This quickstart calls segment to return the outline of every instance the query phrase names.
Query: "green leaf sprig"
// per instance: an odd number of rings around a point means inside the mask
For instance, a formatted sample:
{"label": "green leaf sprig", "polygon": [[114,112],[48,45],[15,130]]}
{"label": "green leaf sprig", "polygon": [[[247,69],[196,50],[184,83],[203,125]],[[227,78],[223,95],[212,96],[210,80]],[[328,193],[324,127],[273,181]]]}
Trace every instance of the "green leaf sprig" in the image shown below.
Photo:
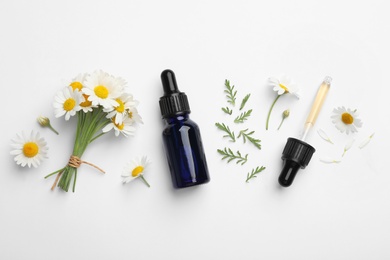
{"label": "green leaf sprig", "polygon": [[242,129],[237,137],[238,138],[242,137],[245,144],[247,139],[250,143],[251,143],[257,147],[255,148],[261,149],[261,145],[260,142],[262,141],[251,136],[256,132],[254,131],[249,131],[249,133],[248,134],[248,129],[244,129],[243,131]]}
{"label": "green leaf sprig", "polygon": [[226,94],[226,98],[227,96],[228,100],[227,102],[231,104],[233,106],[235,106],[236,96],[237,92],[238,91],[234,90],[234,85],[232,86],[230,86],[230,82],[229,80],[225,80],[225,85],[226,89],[224,91]]}
{"label": "green leaf sprig", "polygon": [[230,141],[234,142],[236,141],[234,132],[230,130],[229,126],[228,126],[223,123],[222,124],[220,123],[215,123],[216,127],[221,130],[225,132],[226,133],[228,133],[222,137],[227,137],[231,139]]}
{"label": "green leaf sprig", "polygon": [[220,108],[223,109],[221,110],[227,114],[232,115],[233,111],[233,110],[228,107],[223,108],[225,107]]}
{"label": "green leaf sprig", "polygon": [[250,180],[257,177],[257,173],[258,174],[267,168],[263,166],[259,167],[258,165],[255,169],[251,169],[253,170],[249,173],[248,171],[247,176],[246,182],[248,183],[249,181]]}
{"label": "green leaf sprig", "polygon": [[249,110],[242,113],[238,116],[235,118],[234,122],[237,123],[244,123],[244,121],[248,119],[250,116],[252,112],[252,109]]}
{"label": "green leaf sprig", "polygon": [[251,94],[247,94],[243,99],[240,106],[239,110],[242,110],[245,106],[245,105],[249,99]]}
{"label": "green leaf sprig", "polygon": [[238,160],[236,162],[236,164],[240,164],[242,165],[246,163],[248,159],[248,154],[247,154],[244,156],[241,155],[240,151],[237,151],[236,154],[229,148],[226,148],[226,146],[223,150],[219,149],[216,151],[223,156],[221,160],[228,159],[227,161],[228,163],[234,160]]}

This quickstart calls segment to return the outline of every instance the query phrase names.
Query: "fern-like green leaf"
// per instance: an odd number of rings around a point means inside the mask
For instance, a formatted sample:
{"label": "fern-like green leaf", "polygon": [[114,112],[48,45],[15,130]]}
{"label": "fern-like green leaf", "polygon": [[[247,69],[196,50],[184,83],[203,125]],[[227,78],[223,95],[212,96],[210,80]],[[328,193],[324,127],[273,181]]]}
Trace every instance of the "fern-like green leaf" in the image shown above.
{"label": "fern-like green leaf", "polygon": [[223,108],[225,107],[220,108],[223,109],[221,110],[227,114],[231,115],[233,111],[232,109],[228,109],[230,108],[228,107]]}
{"label": "fern-like green leaf", "polygon": [[244,142],[245,144],[247,139],[251,143],[257,147],[255,148],[261,149],[261,143],[260,145],[261,140],[256,138],[252,137],[252,133],[253,135],[255,131],[250,131],[248,134],[248,129],[244,129],[246,130],[241,130],[237,138],[240,138],[242,136]]}
{"label": "fern-like green leaf", "polygon": [[237,123],[242,123],[249,118],[252,112],[252,109],[249,110],[242,113],[238,116],[235,118],[234,122]]}
{"label": "fern-like green leaf", "polygon": [[225,80],[225,85],[226,89],[224,91],[228,100],[227,102],[231,104],[233,106],[235,106],[236,97],[237,91],[234,90],[234,85],[232,86],[230,86],[230,82],[229,80]]}
{"label": "fern-like green leaf", "polygon": [[228,133],[222,137],[227,137],[231,139],[232,142],[235,142],[235,136],[234,132],[230,130],[230,128],[223,123],[222,124],[220,123],[215,123],[216,127],[221,130],[225,132],[226,133]]}
{"label": "fern-like green leaf", "polygon": [[253,170],[249,173],[248,171],[247,176],[246,182],[248,182],[250,179],[255,178],[257,177],[257,173],[258,174],[267,168],[263,166],[259,167],[258,165],[255,169],[251,169]]}
{"label": "fern-like green leaf", "polygon": [[226,146],[223,150],[219,149],[216,151],[223,156],[221,160],[228,159],[227,161],[228,163],[234,160],[237,160],[236,163],[237,164],[241,163],[240,164],[242,165],[246,163],[248,159],[248,154],[247,154],[244,156],[243,157],[239,151],[236,152],[236,155],[230,148],[226,148]]}
{"label": "fern-like green leaf", "polygon": [[246,103],[250,97],[251,94],[247,94],[243,99],[241,103],[239,111],[240,110],[242,110],[245,106]]}

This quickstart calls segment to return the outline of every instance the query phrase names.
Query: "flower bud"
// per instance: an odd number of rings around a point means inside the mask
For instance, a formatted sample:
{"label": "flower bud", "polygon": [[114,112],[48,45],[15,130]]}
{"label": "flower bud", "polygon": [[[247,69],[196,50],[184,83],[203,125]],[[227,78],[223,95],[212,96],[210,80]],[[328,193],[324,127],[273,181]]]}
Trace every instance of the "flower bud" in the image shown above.
{"label": "flower bud", "polygon": [[37,119],[38,123],[42,126],[43,126],[43,127],[51,125],[50,124],[50,122],[49,118],[43,116],[39,116]]}

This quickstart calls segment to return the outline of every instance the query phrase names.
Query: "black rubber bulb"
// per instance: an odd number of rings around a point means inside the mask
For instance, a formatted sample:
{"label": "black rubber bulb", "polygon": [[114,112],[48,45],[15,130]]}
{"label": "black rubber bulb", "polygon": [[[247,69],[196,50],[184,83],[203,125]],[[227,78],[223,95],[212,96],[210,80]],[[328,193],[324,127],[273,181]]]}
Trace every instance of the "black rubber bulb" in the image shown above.
{"label": "black rubber bulb", "polygon": [[174,72],[172,70],[166,69],[168,70],[164,70],[161,74],[161,79],[165,96],[168,96],[172,94],[179,93],[180,93],[179,89],[178,88]]}

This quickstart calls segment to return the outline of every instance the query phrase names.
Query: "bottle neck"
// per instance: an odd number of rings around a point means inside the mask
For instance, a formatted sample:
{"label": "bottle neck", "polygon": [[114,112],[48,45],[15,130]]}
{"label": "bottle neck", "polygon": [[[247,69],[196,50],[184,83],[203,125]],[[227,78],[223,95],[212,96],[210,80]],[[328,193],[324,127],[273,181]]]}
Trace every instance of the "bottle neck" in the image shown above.
{"label": "bottle neck", "polygon": [[187,113],[179,115],[178,115],[165,118],[165,121],[169,124],[170,124],[178,122],[185,121],[189,119],[189,114]]}

